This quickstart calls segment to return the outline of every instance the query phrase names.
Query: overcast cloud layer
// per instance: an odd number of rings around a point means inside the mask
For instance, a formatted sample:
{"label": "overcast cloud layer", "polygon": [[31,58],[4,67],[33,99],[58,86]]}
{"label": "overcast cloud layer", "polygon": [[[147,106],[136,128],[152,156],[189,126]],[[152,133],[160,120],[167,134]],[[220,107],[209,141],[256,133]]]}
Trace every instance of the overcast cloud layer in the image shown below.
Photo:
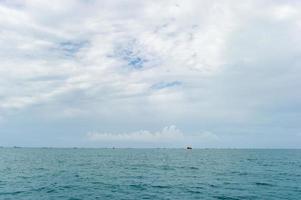
{"label": "overcast cloud layer", "polygon": [[119,146],[126,147],[182,147],[188,145],[199,147],[240,147],[301,148],[301,2],[280,0],[236,1],[189,0],[181,1],[158,0],[132,1],[55,0],[49,1],[27,0],[0,0],[0,146],[48,146],[69,147],[74,146],[97,147]]}

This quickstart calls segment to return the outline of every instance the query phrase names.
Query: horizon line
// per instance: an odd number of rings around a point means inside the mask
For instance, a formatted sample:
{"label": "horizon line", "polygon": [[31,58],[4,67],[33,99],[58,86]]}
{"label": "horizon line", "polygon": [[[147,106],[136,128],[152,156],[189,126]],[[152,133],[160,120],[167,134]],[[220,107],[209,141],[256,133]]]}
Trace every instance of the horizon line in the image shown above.
{"label": "horizon line", "polygon": [[[182,149],[187,150],[187,148],[188,147],[115,147],[117,146],[109,147],[76,147],[78,146],[70,147],[57,147],[43,146],[39,147],[29,146],[0,146],[0,150],[1,148],[14,149]],[[193,147],[192,149],[188,149],[189,150],[197,149],[198,150],[301,150],[301,147],[296,148],[292,147]]]}

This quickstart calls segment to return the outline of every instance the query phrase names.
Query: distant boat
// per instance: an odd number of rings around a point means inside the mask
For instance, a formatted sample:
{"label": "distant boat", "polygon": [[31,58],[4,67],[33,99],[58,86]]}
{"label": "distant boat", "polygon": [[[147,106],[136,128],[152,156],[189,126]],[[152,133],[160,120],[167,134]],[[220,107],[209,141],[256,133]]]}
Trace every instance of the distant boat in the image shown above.
{"label": "distant boat", "polygon": [[192,150],[192,147],[188,146],[187,148],[188,150]]}

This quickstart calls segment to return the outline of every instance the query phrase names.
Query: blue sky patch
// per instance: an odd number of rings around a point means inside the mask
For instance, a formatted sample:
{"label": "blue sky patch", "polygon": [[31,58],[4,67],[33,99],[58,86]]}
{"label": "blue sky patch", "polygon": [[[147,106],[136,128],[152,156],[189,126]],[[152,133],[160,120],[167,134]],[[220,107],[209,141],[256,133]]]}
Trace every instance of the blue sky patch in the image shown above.
{"label": "blue sky patch", "polygon": [[60,42],[59,45],[59,50],[61,50],[64,54],[64,55],[69,57],[70,56],[74,56],[78,51],[79,53],[80,49],[87,45],[87,41],[63,41],[65,42]]}
{"label": "blue sky patch", "polygon": [[179,81],[173,81],[171,82],[159,82],[157,83],[152,85],[151,88],[154,89],[160,90],[161,89],[175,87],[183,84]]}
{"label": "blue sky patch", "polygon": [[132,69],[142,69],[147,61],[148,60],[144,58],[138,50],[134,48],[135,46],[135,41],[128,44],[124,47],[125,46],[118,46],[115,51],[113,56],[111,57],[115,57],[122,60],[127,63],[127,66]]}

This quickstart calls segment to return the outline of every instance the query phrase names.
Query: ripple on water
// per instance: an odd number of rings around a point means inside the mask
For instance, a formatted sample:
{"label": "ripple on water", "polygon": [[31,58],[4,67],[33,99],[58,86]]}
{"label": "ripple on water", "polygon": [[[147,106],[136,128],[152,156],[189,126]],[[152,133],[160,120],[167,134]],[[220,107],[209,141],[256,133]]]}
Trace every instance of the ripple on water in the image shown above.
{"label": "ripple on water", "polygon": [[[170,199],[174,200],[181,199],[226,199],[230,200],[241,199],[301,199],[300,187],[301,183],[300,175],[301,151],[295,154],[289,151],[257,150],[194,150],[188,154],[181,150],[165,150],[140,149],[134,150],[82,149],[71,150],[45,149],[41,153],[40,149],[22,149],[12,151],[4,148],[0,150],[0,199],[10,200],[21,199],[98,199],[105,200],[128,199]],[[278,162],[283,160],[288,162]],[[30,160],[35,162],[28,162]]]}
{"label": "ripple on water", "polygon": [[218,195],[220,196],[214,196],[214,198],[222,200],[240,200],[240,198],[237,198],[223,195]]}
{"label": "ripple on water", "polygon": [[173,186],[161,185],[153,185],[150,187],[154,188],[163,189],[171,189],[172,187]]}
{"label": "ripple on water", "polygon": [[255,182],[255,185],[260,186],[267,186],[271,187],[276,186],[270,183],[260,182]]}
{"label": "ripple on water", "polygon": [[0,192],[0,195],[3,195],[1,196],[6,195],[16,195],[21,194],[27,192],[25,191],[15,191],[11,192]]}

